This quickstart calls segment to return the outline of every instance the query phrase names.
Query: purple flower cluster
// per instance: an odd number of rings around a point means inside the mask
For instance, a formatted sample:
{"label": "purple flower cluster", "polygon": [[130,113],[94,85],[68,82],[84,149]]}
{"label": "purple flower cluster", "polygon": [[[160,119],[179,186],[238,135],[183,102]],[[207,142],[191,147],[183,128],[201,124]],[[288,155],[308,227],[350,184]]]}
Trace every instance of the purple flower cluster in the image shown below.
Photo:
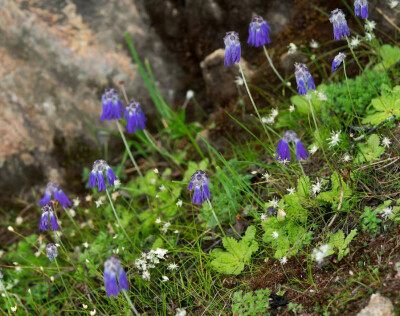
{"label": "purple flower cluster", "polygon": [[224,36],[225,50],[225,56],[224,65],[228,67],[236,62],[239,63],[241,55],[241,47],[238,34],[237,32],[231,31],[232,32],[227,32],[225,38]]}
{"label": "purple flower cluster", "polygon": [[104,93],[101,98],[103,110],[100,120],[102,121],[107,120],[121,119],[124,108],[119,98],[117,91],[114,89],[106,88]]}
{"label": "purple flower cluster", "polygon": [[47,204],[50,204],[52,195],[54,194],[54,199],[60,202],[61,206],[64,208],[72,205],[72,204],[68,198],[55,182],[49,182],[46,187],[46,189],[45,193],[43,197],[38,203],[38,205],[43,206]]}
{"label": "purple flower cluster", "polygon": [[46,247],[46,251],[47,257],[48,257],[50,262],[51,262],[58,256],[58,252],[57,247],[52,243],[48,243]]}
{"label": "purple flower cluster", "polygon": [[39,226],[39,229],[44,231],[50,228],[50,223],[52,231],[58,230],[59,226],[58,225],[57,219],[51,204],[47,204],[42,207],[42,213]]}
{"label": "purple flower cluster", "polygon": [[193,196],[192,203],[196,204],[200,204],[204,202],[206,200],[211,198],[211,195],[209,189],[209,179],[205,171],[199,170],[192,175],[191,180],[187,189],[188,191],[192,191],[194,187],[194,192]]}
{"label": "purple flower cluster", "polygon": [[249,35],[247,43],[255,47],[258,47],[266,45],[266,44],[271,42],[269,36],[270,28],[268,24],[263,18],[259,16],[254,16],[249,26]]}
{"label": "purple flower cluster", "polygon": [[145,125],[146,119],[139,103],[134,101],[133,101],[125,108],[124,119],[126,120],[127,124],[127,129],[130,134],[139,130],[143,130],[145,129]]}
{"label": "purple flower cluster", "polygon": [[98,186],[98,191],[102,191],[106,190],[106,185],[104,177],[104,172],[106,173],[108,185],[113,186],[114,185],[114,181],[117,180],[117,179],[111,168],[109,166],[105,160],[95,160],[89,179],[89,185],[88,183],[89,188],[97,186],[96,185],[96,181]]}
{"label": "purple flower cluster", "polygon": [[308,154],[297,135],[296,132],[292,131],[293,130],[289,130],[284,133],[284,134],[276,149],[277,157],[276,159],[279,160],[283,161],[285,160],[289,161],[291,159],[291,155],[289,145],[290,142],[294,142],[296,145],[296,156],[297,160],[306,159],[308,155]]}
{"label": "purple flower cluster", "polygon": [[104,282],[106,291],[108,297],[114,295],[112,296],[117,296],[121,290],[129,290],[129,285],[126,274],[120,264],[120,260],[114,256],[110,256],[104,263]]}
{"label": "purple flower cluster", "polygon": [[300,95],[306,95],[308,90],[314,90],[316,89],[314,81],[306,65],[302,63],[296,63],[295,66],[295,76],[298,88],[298,94]]}
{"label": "purple flower cluster", "polygon": [[339,40],[347,36],[350,36],[350,30],[349,30],[345,16],[342,10],[340,9],[336,9],[332,11],[330,15],[329,20],[333,25],[334,37],[335,40]]}
{"label": "purple flower cluster", "polygon": [[363,18],[361,19],[366,19],[369,17],[368,10],[368,0],[356,0],[354,3],[355,14],[356,16],[360,16]]}
{"label": "purple flower cluster", "polygon": [[345,54],[340,52],[338,55],[336,55],[332,63],[332,72],[336,71],[337,69],[344,60],[346,56],[345,55]]}

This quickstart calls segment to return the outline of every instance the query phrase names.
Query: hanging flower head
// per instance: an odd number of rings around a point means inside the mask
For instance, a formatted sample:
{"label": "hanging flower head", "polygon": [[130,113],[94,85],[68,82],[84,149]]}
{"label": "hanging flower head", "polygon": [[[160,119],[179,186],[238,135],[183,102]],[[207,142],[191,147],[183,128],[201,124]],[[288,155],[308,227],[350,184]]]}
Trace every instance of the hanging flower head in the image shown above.
{"label": "hanging flower head", "polygon": [[350,36],[350,30],[349,30],[345,16],[342,10],[340,9],[336,9],[331,12],[331,14],[329,20],[333,25],[334,37],[335,40],[339,40],[347,36]]}
{"label": "hanging flower head", "polygon": [[286,160],[290,160],[291,156],[289,145],[289,142],[293,141],[296,145],[296,156],[297,160],[306,159],[308,155],[308,154],[297,135],[294,131],[290,130],[289,130],[284,133],[284,134],[276,149],[277,156],[277,160],[281,160],[282,161]]}
{"label": "hanging flower head", "polygon": [[332,72],[336,71],[337,69],[344,60],[346,56],[345,54],[340,52],[338,55],[336,55],[332,63]]}
{"label": "hanging flower head", "polygon": [[46,251],[47,257],[48,257],[50,262],[51,262],[57,257],[58,253],[57,247],[52,243],[48,243],[46,247]]}
{"label": "hanging flower head", "polygon": [[117,179],[111,168],[109,166],[106,161],[102,160],[96,160],[93,165],[92,172],[91,170],[89,181],[89,188],[91,187],[95,187],[96,185],[96,180],[97,182],[99,191],[103,191],[106,190],[106,186],[103,172],[105,172],[107,177],[108,185],[110,186],[114,185],[114,181],[118,180]]}
{"label": "hanging flower head", "polygon": [[209,185],[209,179],[205,171],[199,170],[192,175],[192,176],[187,190],[191,192],[194,187],[194,192],[193,196],[192,203],[196,204],[200,204],[204,202],[206,200],[211,198],[211,196],[208,185]]}
{"label": "hanging flower head", "polygon": [[51,198],[51,197],[54,193],[54,199],[60,202],[61,206],[64,208],[72,205],[72,204],[68,198],[55,182],[49,182],[46,187],[46,189],[45,193],[43,197],[38,203],[38,205],[43,206],[47,204],[50,204]]}
{"label": "hanging flower head", "polygon": [[235,63],[239,63],[241,55],[241,47],[239,39],[238,33],[234,31],[229,31],[231,32],[227,32],[225,38],[224,36],[225,52],[225,58],[224,62],[225,66],[229,67],[230,65]]}
{"label": "hanging flower head", "polygon": [[127,124],[127,129],[129,133],[137,132],[137,131],[145,129],[145,125],[146,119],[139,103],[134,101],[133,101],[125,108],[124,119],[126,120]]}
{"label": "hanging flower head", "polygon": [[266,44],[271,42],[269,36],[270,28],[268,24],[263,18],[259,16],[255,16],[250,24],[249,29],[249,35],[247,43],[253,46],[258,47],[263,46]]}
{"label": "hanging flower head", "polygon": [[104,93],[101,98],[103,110],[100,120],[102,121],[107,120],[121,119],[124,108],[119,98],[118,94],[116,90],[111,88],[106,88]]}
{"label": "hanging flower head", "polygon": [[[52,231],[58,230],[58,224],[56,216],[52,207],[51,204],[47,204],[42,207],[42,215],[40,221],[39,229],[44,231],[50,228],[51,223],[51,227]],[[50,219],[50,223],[49,222]]]}
{"label": "hanging flower head", "polygon": [[355,14],[356,16],[360,16],[363,18],[361,19],[366,19],[369,17],[368,10],[368,0],[355,0],[354,5]]}
{"label": "hanging flower head", "polygon": [[129,290],[129,286],[125,271],[123,269],[120,264],[120,260],[114,256],[110,256],[104,263],[104,280],[105,288],[108,296],[112,296],[110,295],[117,296],[121,290]]}
{"label": "hanging flower head", "polygon": [[314,90],[316,89],[314,81],[306,65],[302,63],[295,63],[295,76],[298,88],[298,94],[300,95],[306,95],[308,90]]}

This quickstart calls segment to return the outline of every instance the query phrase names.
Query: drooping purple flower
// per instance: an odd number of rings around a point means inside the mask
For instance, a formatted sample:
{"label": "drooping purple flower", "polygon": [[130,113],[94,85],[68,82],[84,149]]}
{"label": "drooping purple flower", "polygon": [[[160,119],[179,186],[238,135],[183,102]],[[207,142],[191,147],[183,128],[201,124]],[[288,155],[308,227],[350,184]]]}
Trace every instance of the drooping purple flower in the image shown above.
{"label": "drooping purple flower", "polygon": [[332,72],[336,71],[337,69],[343,61],[345,59],[346,55],[343,53],[341,52],[337,55],[336,55],[332,63]]}
{"label": "drooping purple flower", "polygon": [[110,256],[104,263],[104,283],[108,298],[110,295],[117,296],[121,290],[129,290],[129,284],[127,279],[126,274],[120,264],[120,260],[114,256]]}
{"label": "drooping purple flower", "polygon": [[116,90],[111,88],[106,88],[104,93],[101,98],[103,110],[100,120],[102,121],[107,120],[121,119],[124,108],[119,98],[118,94]]}
{"label": "drooping purple flower", "polygon": [[48,243],[46,247],[46,253],[48,257],[50,262],[51,262],[58,256],[58,252],[57,247],[52,243]]}
{"label": "drooping purple flower", "polygon": [[258,47],[263,46],[266,44],[271,42],[269,36],[270,28],[268,24],[263,18],[259,16],[255,16],[252,20],[249,27],[249,35],[247,43],[253,46]]}
{"label": "drooping purple flower", "polygon": [[194,192],[193,196],[192,203],[196,204],[200,204],[204,202],[206,200],[211,198],[211,195],[209,189],[209,179],[205,171],[199,170],[192,175],[188,188],[186,189],[191,192],[194,187]]}
{"label": "drooping purple flower", "polygon": [[345,16],[342,10],[340,9],[336,9],[331,12],[331,13],[329,20],[333,25],[334,37],[335,40],[339,40],[347,36],[350,36],[350,30],[349,30]]}
{"label": "drooping purple flower", "polygon": [[46,189],[45,193],[43,197],[38,203],[38,205],[42,206],[50,203],[52,195],[54,194],[54,199],[60,202],[61,206],[64,208],[72,205],[72,204],[68,198],[55,182],[49,182],[46,187]]}
{"label": "drooping purple flower", "polygon": [[298,94],[300,95],[306,95],[308,90],[315,90],[315,84],[313,79],[306,65],[302,63],[295,63],[295,76],[298,88]]}
{"label": "drooping purple flower", "polygon": [[239,39],[238,33],[234,31],[229,31],[231,32],[227,32],[225,38],[224,36],[225,52],[225,58],[224,62],[225,66],[229,67],[230,65],[235,63],[239,63],[241,55],[241,47]]}
{"label": "drooping purple flower", "polygon": [[42,213],[39,226],[39,229],[44,231],[50,228],[50,224],[51,226],[52,231],[58,230],[59,226],[58,225],[57,219],[51,204],[47,204],[42,207]]}
{"label": "drooping purple flower", "polygon": [[145,125],[146,119],[144,114],[139,103],[134,101],[133,101],[125,108],[124,119],[126,120],[127,124],[126,126],[129,133],[137,132],[137,131],[145,129]]}
{"label": "drooping purple flower", "polygon": [[106,190],[106,185],[104,177],[104,172],[106,173],[107,181],[109,186],[113,186],[115,181],[117,179],[111,168],[109,166],[105,160],[96,160],[93,165],[93,167],[90,174],[88,187],[90,188],[96,186],[96,181],[98,186],[98,191],[102,191]]}
{"label": "drooping purple flower", "polygon": [[355,0],[354,5],[355,10],[355,14],[356,16],[360,16],[363,18],[361,19],[366,19],[369,17],[368,10],[368,0]]}
{"label": "drooping purple flower", "polygon": [[276,160],[282,160],[280,161],[290,160],[291,156],[289,145],[290,142],[294,142],[296,146],[296,156],[297,160],[306,159],[308,155],[308,154],[297,135],[296,132],[292,131],[293,130],[289,130],[284,133],[284,134],[278,145],[276,150],[277,156]]}

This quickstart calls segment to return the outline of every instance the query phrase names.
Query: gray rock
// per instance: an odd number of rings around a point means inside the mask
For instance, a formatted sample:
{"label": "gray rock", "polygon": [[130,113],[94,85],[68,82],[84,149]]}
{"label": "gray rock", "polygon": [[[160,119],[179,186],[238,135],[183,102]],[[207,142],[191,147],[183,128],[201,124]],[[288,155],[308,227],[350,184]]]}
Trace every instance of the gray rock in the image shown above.
{"label": "gray rock", "polygon": [[379,294],[372,294],[372,295],[369,302],[367,306],[358,313],[357,316],[394,316],[393,309],[394,311],[394,307],[390,300],[390,299],[384,297]]}

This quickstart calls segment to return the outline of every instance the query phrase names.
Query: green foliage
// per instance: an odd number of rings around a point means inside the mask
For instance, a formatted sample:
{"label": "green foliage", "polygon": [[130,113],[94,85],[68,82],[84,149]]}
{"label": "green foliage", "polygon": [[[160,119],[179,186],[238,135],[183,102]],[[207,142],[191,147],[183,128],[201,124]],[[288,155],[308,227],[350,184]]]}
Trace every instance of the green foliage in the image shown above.
{"label": "green foliage", "polygon": [[362,121],[365,124],[369,123],[373,125],[377,125],[392,116],[399,118],[400,116],[400,86],[396,86],[392,89],[387,85],[382,85],[381,92],[381,96],[376,98],[372,99],[370,107],[368,108],[367,115]]}
{"label": "green foliage", "polygon": [[[354,105],[354,109],[358,115],[363,116],[372,99],[376,94],[382,84],[390,82],[385,72],[366,70],[366,75],[362,75],[348,80],[349,87]],[[351,100],[349,96],[348,89],[345,81],[344,80],[340,82],[327,85],[325,92],[328,98],[328,99],[324,104],[321,114],[323,120],[327,123],[332,122],[332,115],[336,115],[339,117],[353,115],[353,109]]]}
{"label": "green foliage", "polygon": [[331,204],[332,204],[333,208],[337,207],[340,200],[341,192],[341,188],[340,183],[342,184],[343,192],[343,208],[346,208],[347,204],[347,197],[351,195],[352,191],[348,184],[344,182],[338,174],[337,172],[336,172],[331,175],[331,190],[320,193],[316,198],[319,200],[322,200]]}
{"label": "green foliage", "polygon": [[264,315],[266,316],[270,315],[267,310],[269,309],[269,298],[271,291],[267,289],[258,290],[254,292],[248,292],[243,295],[243,291],[238,291],[234,293],[232,301],[232,314],[235,316],[260,316]]}
{"label": "green foliage", "polygon": [[358,144],[359,153],[358,154],[355,160],[355,162],[360,163],[365,162],[369,162],[377,160],[384,152],[384,147],[380,146],[380,142],[379,137],[377,134],[372,134],[367,138],[367,142]]}
{"label": "green foliage", "polygon": [[256,229],[253,225],[247,228],[247,229],[245,234],[241,240],[237,241],[231,237],[225,237],[222,239],[226,252],[221,249],[215,249],[210,253],[215,259],[211,261],[211,266],[217,271],[224,274],[232,274],[236,275],[240,274],[243,270],[245,266],[250,260],[252,254],[258,250],[258,244],[255,238]]}
{"label": "green foliage", "polygon": [[303,311],[303,306],[300,304],[295,303],[291,302],[288,305],[288,311],[292,311],[295,314],[299,313]]}
{"label": "green foliage", "polygon": [[378,51],[379,55],[382,59],[382,62],[378,64],[374,67],[374,69],[383,71],[399,62],[400,60],[400,48],[391,45],[385,44],[380,47]]}
{"label": "green foliage", "polygon": [[357,233],[357,229],[355,229],[351,231],[349,235],[345,238],[344,232],[341,230],[337,231],[336,233],[331,235],[328,244],[330,245],[331,249],[336,249],[338,253],[338,261],[342,261],[340,260],[349,253],[349,249],[348,247],[351,241],[353,240]]}
{"label": "green foliage", "polygon": [[373,212],[372,208],[367,206],[365,209],[364,213],[362,214],[360,218],[362,219],[362,227],[363,231],[367,231],[373,234],[378,234],[380,230],[378,224],[382,222],[382,220],[377,217],[379,210],[374,210]]}

